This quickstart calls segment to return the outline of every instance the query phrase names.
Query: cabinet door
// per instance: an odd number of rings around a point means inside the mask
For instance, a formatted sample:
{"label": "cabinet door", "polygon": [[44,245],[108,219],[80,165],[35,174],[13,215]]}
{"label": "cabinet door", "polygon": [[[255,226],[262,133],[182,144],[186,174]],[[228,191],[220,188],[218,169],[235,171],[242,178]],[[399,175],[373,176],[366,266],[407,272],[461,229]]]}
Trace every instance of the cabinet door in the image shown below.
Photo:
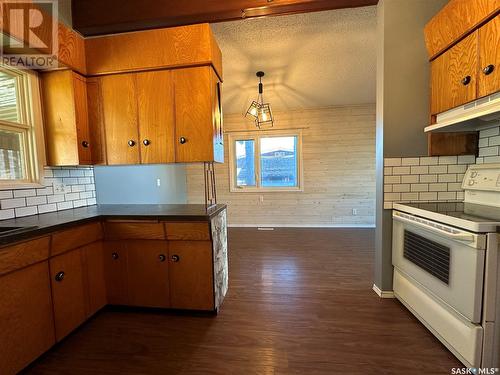
{"label": "cabinet door", "polygon": [[107,76],[100,78],[103,116],[104,120],[107,158],[108,164],[138,164],[140,160],[138,143],[139,139],[137,117],[137,100],[134,74],[120,74]]}
{"label": "cabinet door", "polygon": [[51,166],[72,165],[77,165],[83,162],[87,162],[85,153],[83,151],[79,141],[81,134],[77,134],[80,127],[80,132],[87,127],[87,122],[85,117],[87,113],[86,104],[86,99],[82,98],[81,85],[78,83],[86,79],[69,70],[62,70],[60,71],[48,72],[41,74],[41,83],[47,150],[47,164]]}
{"label": "cabinet door", "polygon": [[100,81],[97,77],[87,78],[87,97],[88,111],[89,139],[92,162],[92,164],[105,164],[106,160],[105,153],[105,138],[102,114],[102,101],[101,94]]}
{"label": "cabinet door", "polygon": [[105,277],[106,282],[107,298],[109,304],[122,305],[128,304],[127,270],[127,258],[126,241],[106,241],[104,244],[104,264],[106,272]]}
{"label": "cabinet door", "polygon": [[175,116],[176,146],[175,150],[176,158],[176,162],[195,162],[212,161],[214,157],[213,152],[213,137],[214,133],[213,128],[212,86],[211,67],[198,67],[173,70],[175,89]]}
{"label": "cabinet door", "polygon": [[48,262],[45,261],[11,273],[0,278],[0,374],[13,374],[17,373],[40,355],[49,349],[55,342]]}
{"label": "cabinet door", "polygon": [[497,15],[495,18],[479,29],[479,64],[480,69],[479,76],[479,96],[482,97],[496,92],[500,90],[500,15]]}
{"label": "cabinet door", "polygon": [[168,248],[167,241],[143,240],[136,240],[127,242],[128,265],[127,270],[129,297],[129,305],[137,306],[156,307],[164,308],[169,307],[169,290],[168,267]]}
{"label": "cabinet door", "polygon": [[77,137],[77,143],[79,159],[80,164],[85,164],[90,165],[92,162],[90,146],[90,139],[88,119],[87,85],[85,78],[73,72],[74,101],[75,99],[75,117]]}
{"label": "cabinet door", "polygon": [[169,266],[170,288],[170,302],[172,308],[200,310],[214,310],[213,262],[212,255],[212,244],[208,241],[171,241],[169,244]]}
{"label": "cabinet door", "polygon": [[431,114],[437,114],[471,101],[477,99],[477,73],[478,59],[477,55],[478,37],[478,32],[476,31],[434,60],[431,64]]}
{"label": "cabinet door", "polygon": [[86,285],[85,289],[87,293],[87,298],[88,302],[87,309],[87,316],[91,316],[107,304],[106,288],[104,264],[104,258],[103,245],[102,241],[98,241],[86,246],[82,248],[84,254],[85,264]]}
{"label": "cabinet door", "polygon": [[54,311],[55,329],[57,342],[61,340],[82,323],[86,318],[86,304],[84,286],[84,278],[82,262],[82,251],[79,249],[49,259],[50,267],[51,281]]}
{"label": "cabinet door", "polygon": [[172,75],[171,71],[165,70],[161,71],[139,73],[136,75],[137,83],[138,110],[139,124],[141,163],[171,163],[175,161],[174,143],[175,139],[174,110],[174,101]]}

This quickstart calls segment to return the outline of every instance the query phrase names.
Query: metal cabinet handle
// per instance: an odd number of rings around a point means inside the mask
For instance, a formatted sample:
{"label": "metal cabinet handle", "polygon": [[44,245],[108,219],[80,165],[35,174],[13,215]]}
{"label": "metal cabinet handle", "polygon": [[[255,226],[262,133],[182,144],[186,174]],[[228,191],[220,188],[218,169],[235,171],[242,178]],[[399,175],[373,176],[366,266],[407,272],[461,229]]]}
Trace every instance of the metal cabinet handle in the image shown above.
{"label": "metal cabinet handle", "polygon": [[493,64],[491,64],[483,68],[483,72],[485,75],[489,75],[490,74],[494,71],[495,67]]}
{"label": "metal cabinet handle", "polygon": [[55,281],[60,282],[64,279],[65,274],[64,271],[62,271],[58,272],[55,276]]}
{"label": "metal cabinet handle", "polygon": [[181,144],[185,144],[187,141],[188,140],[184,137],[180,137],[179,141]]}
{"label": "metal cabinet handle", "polygon": [[147,146],[151,144],[150,140],[146,139],[144,139],[143,142],[144,145]]}
{"label": "metal cabinet handle", "polygon": [[82,141],[82,143],[81,143],[84,148],[88,148],[89,146],[89,142],[87,141]]}
{"label": "metal cabinet handle", "polygon": [[159,258],[160,262],[164,262],[166,260],[166,256],[164,254],[160,254],[158,258]]}
{"label": "metal cabinet handle", "polygon": [[180,257],[177,255],[173,255],[172,254],[171,259],[173,262],[178,262],[180,261]]}
{"label": "metal cabinet handle", "polygon": [[471,76],[467,75],[469,76],[464,77],[461,81],[461,82],[464,86],[468,85],[471,81]]}
{"label": "metal cabinet handle", "polygon": [[128,143],[129,146],[131,147],[135,146],[136,142],[133,140],[129,140]]}
{"label": "metal cabinet handle", "polygon": [[113,257],[111,258],[115,260],[119,258],[119,257],[118,253],[114,252],[110,255]]}

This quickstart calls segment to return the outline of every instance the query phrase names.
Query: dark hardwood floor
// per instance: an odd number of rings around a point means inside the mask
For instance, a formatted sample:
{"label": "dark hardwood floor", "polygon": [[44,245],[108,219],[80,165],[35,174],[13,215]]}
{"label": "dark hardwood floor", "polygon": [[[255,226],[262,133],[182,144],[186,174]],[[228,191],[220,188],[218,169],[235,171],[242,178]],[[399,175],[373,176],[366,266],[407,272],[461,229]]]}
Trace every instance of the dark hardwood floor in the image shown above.
{"label": "dark hardwood floor", "polygon": [[273,232],[260,232],[254,229],[231,229],[229,235],[230,247],[230,281],[229,292],[218,316],[193,316],[169,312],[103,311],[30,367],[26,372],[38,374],[265,374],[451,374],[451,368],[462,366],[397,300],[378,298],[372,290],[374,230],[368,229],[280,229]]}

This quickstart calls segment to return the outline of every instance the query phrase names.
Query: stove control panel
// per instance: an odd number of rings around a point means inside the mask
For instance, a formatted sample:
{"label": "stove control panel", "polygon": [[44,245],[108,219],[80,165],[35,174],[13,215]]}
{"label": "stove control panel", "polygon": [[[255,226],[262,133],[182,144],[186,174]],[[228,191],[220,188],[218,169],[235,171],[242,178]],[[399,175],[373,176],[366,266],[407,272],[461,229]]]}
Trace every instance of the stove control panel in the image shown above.
{"label": "stove control panel", "polygon": [[471,165],[467,171],[465,175],[464,179],[462,183],[462,188],[465,190],[476,190],[485,191],[500,192],[500,164],[482,164],[478,165]]}
{"label": "stove control panel", "polygon": [[498,199],[500,199],[500,164],[474,164],[476,165],[471,165],[465,174],[464,180],[462,182],[462,188],[466,191],[473,190],[479,193],[479,191],[492,192],[498,195]]}

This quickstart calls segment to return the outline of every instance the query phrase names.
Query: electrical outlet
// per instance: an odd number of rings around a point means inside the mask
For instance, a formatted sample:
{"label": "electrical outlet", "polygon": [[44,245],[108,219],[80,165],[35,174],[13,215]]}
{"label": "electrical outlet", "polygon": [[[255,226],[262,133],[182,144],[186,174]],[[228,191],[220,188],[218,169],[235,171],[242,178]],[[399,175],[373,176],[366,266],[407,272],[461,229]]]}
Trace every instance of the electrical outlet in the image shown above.
{"label": "electrical outlet", "polygon": [[70,189],[69,186],[68,186],[63,183],[54,183],[53,186],[54,193],[65,193],[69,192]]}
{"label": "electrical outlet", "polygon": [[352,215],[355,216],[358,214],[358,213],[357,209],[353,208],[352,211]]}
{"label": "electrical outlet", "polygon": [[157,178],[156,183],[157,187],[160,187],[161,185],[161,179],[159,178]]}
{"label": "electrical outlet", "polygon": [[261,203],[264,202],[264,198],[263,195],[260,195],[259,198],[259,200]]}

